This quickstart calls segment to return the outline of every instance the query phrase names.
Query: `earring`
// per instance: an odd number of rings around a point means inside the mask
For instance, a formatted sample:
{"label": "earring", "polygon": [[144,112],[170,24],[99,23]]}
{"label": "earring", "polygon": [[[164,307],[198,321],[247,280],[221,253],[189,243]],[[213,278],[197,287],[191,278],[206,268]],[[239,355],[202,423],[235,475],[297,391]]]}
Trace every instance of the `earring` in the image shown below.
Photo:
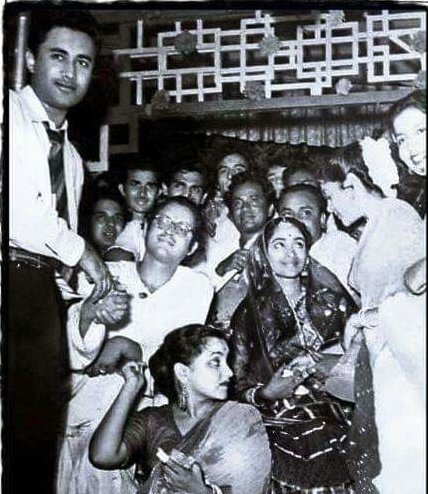
{"label": "earring", "polygon": [[302,278],[303,277],[307,277],[309,273],[308,274],[309,263],[308,258],[305,263],[304,267],[301,273]]}
{"label": "earring", "polygon": [[178,405],[180,409],[181,410],[185,412],[187,410],[188,406],[188,392],[184,384],[181,384],[180,387],[178,394]]}

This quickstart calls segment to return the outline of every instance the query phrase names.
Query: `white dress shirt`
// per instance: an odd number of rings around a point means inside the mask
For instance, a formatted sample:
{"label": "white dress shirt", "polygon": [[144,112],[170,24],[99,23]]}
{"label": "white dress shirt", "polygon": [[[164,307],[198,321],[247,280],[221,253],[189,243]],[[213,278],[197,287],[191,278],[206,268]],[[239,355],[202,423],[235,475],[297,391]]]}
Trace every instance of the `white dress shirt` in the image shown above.
{"label": "white dress shirt", "polygon": [[[10,208],[9,213],[9,245],[18,248],[57,259],[68,266],[75,266],[82,256],[84,249],[84,240],[77,233],[77,214],[83,180],[83,169],[81,157],[65,135],[64,150],[64,170],[67,195],[69,226],[65,220],[59,216],[56,207],[56,197],[52,193],[48,160],[51,144],[44,125],[46,121],[53,130],[58,130],[50,120],[41,102],[30,86],[26,86],[22,91],[9,91],[9,160],[10,164],[9,193]],[[62,128],[66,129],[66,122]]]}

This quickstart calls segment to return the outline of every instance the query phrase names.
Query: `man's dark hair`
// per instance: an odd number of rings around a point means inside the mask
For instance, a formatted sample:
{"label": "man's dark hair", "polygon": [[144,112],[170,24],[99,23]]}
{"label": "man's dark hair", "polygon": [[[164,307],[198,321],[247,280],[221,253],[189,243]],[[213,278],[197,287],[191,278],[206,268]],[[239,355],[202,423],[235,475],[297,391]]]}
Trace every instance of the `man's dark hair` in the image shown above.
{"label": "man's dark hair", "polygon": [[205,168],[199,161],[195,160],[189,160],[181,162],[165,174],[164,179],[165,184],[169,187],[173,180],[175,176],[178,172],[182,172],[186,173],[191,172],[196,172],[201,174],[203,181],[202,187],[205,189],[207,188],[209,183],[207,170]]}
{"label": "man's dark hair", "polygon": [[118,177],[119,183],[123,185],[127,181],[129,172],[134,170],[149,171],[153,172],[156,178],[157,183],[160,187],[161,181],[161,172],[158,166],[150,160],[144,158],[137,153],[133,154],[129,154],[121,157],[117,156],[115,160],[115,167],[118,171]]}
{"label": "man's dark hair", "polygon": [[316,201],[321,213],[326,212],[327,210],[327,203],[320,190],[312,185],[308,184],[297,184],[292,186],[286,187],[281,193],[276,205],[278,210],[279,205],[286,195],[292,193],[297,193],[302,192],[309,193]]}
{"label": "man's dark hair", "polygon": [[298,160],[291,162],[290,167],[287,168],[283,171],[283,175],[282,175],[284,186],[287,187],[287,182],[292,175],[297,172],[306,172],[314,176],[314,179],[316,175],[313,167],[311,163],[305,164],[307,165],[302,164],[302,161]]}
{"label": "man's dark hair", "polygon": [[97,54],[100,48],[100,41],[97,21],[91,13],[87,11],[75,10],[62,10],[42,8],[38,8],[31,11],[31,22],[28,40],[28,47],[32,52],[34,56],[37,56],[38,50],[41,44],[45,41],[48,34],[53,28],[60,27],[65,27],[75,31],[83,32],[90,36],[94,43]]}
{"label": "man's dark hair", "polygon": [[234,175],[232,178],[231,184],[229,188],[224,197],[224,200],[230,211],[234,192],[236,188],[244,183],[254,183],[259,184],[269,204],[272,204],[275,196],[273,188],[270,183],[262,173],[255,169],[253,170],[244,172]]}

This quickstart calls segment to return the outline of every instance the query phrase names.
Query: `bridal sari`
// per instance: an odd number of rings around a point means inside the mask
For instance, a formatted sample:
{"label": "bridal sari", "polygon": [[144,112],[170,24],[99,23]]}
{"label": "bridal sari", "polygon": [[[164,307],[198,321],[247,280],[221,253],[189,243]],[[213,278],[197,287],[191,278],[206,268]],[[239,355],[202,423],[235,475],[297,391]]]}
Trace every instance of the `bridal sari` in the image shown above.
{"label": "bridal sari", "polygon": [[228,401],[226,402],[217,402],[207,416],[195,425],[186,435],[182,436],[175,423],[171,406],[145,409],[133,415],[126,426],[124,438],[131,461],[137,463],[142,474],[137,492],[141,494],[167,494],[171,492],[163,483],[161,464],[155,455],[159,447],[169,454],[173,449],[197,462],[201,467],[207,481],[220,487],[224,494],[266,494],[271,468],[271,454],[265,429],[259,413],[253,406]]}
{"label": "bridal sari", "polygon": [[333,274],[314,260],[310,260],[307,272],[302,278],[303,296],[293,307],[288,301],[272,272],[266,253],[263,237],[259,237],[248,262],[249,290],[248,294],[235,313],[232,322],[233,331],[231,349],[237,396],[244,401],[250,401],[247,394],[256,387],[267,383],[281,366],[309,363],[315,352],[320,359],[316,373],[307,379],[302,394],[296,393],[290,399],[258,404],[267,429],[273,456],[273,467],[270,492],[275,493],[329,492],[334,493],[351,492],[348,486],[349,478],[346,465],[346,453],[347,437],[352,406],[331,397],[323,390],[323,384],[338,357],[322,354],[323,348],[341,338],[348,315],[356,309],[352,300]]}

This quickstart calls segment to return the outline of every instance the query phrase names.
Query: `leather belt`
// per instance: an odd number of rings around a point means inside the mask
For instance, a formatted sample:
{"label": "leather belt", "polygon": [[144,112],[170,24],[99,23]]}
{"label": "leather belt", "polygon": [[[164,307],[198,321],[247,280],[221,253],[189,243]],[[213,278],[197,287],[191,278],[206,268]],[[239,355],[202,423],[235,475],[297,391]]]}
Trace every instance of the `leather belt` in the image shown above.
{"label": "leather belt", "polygon": [[9,261],[11,262],[27,264],[28,265],[38,269],[42,269],[52,271],[60,267],[62,263],[50,257],[34,253],[21,249],[13,247],[9,247]]}

